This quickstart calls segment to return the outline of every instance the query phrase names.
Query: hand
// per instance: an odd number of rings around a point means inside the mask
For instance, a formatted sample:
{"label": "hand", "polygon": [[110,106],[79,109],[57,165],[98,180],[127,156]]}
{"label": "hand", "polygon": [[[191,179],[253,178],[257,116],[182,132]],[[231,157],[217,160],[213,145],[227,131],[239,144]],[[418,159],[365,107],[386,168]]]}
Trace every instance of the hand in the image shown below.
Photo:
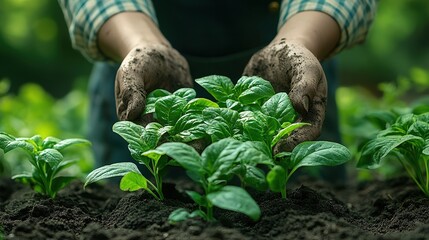
{"label": "hand", "polygon": [[297,121],[308,122],[312,126],[305,126],[294,131],[288,138],[280,140],[274,148],[274,153],[285,151],[290,151],[298,144],[304,141],[316,139],[320,134],[325,115],[325,111],[327,102],[327,83],[325,75],[318,59],[306,48],[302,45],[296,42],[289,42],[284,39],[281,39],[272,43],[255,54],[251,59],[244,71],[244,75],[257,75],[271,82],[276,92],[287,92],[294,107],[301,117]]}
{"label": "hand", "polygon": [[147,45],[134,47],[127,55],[122,62],[117,73],[115,83],[116,110],[119,120],[128,120],[137,122],[141,122],[141,117],[145,107],[146,95],[156,89],[161,88],[169,91],[173,91],[185,87],[192,87],[192,79],[190,73],[188,64],[184,58],[174,49],[168,46],[161,44],[151,44]]}

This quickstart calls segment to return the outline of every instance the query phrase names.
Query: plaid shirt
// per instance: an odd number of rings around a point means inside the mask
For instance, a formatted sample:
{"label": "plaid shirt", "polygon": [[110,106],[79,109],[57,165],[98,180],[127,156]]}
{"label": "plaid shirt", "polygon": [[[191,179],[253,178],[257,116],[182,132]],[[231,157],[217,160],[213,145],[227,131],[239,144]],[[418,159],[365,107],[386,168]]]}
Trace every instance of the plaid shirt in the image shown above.
{"label": "plaid shirt", "polygon": [[[143,12],[152,18],[155,23],[157,23],[156,15],[151,0],[58,0],[65,16],[72,42],[73,47],[79,50],[88,58],[92,60],[106,60],[97,46],[97,34],[102,25],[112,16],[118,13],[126,11],[132,11]],[[283,0],[280,9],[280,17],[278,27],[279,28],[291,17],[295,14],[304,11],[321,11],[331,16],[339,24],[341,31],[341,36],[340,43],[333,53],[338,53],[343,49],[351,46],[364,40],[374,16],[376,8],[376,0]]]}

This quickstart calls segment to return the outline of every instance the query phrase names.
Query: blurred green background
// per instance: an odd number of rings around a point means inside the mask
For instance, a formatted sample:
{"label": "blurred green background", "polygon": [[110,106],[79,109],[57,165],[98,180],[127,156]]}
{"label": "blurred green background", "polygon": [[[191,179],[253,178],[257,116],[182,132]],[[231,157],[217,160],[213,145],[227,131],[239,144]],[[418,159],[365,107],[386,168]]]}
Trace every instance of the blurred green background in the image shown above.
{"label": "blurred green background", "polygon": [[[66,25],[60,8],[56,0],[0,0],[0,130],[19,136],[30,136],[37,134],[62,138],[77,137],[85,137],[88,100],[86,93],[86,86],[92,65],[78,52],[72,49]],[[340,111],[341,128],[345,144],[356,152],[361,140],[373,134],[368,123],[364,121],[364,115],[371,110],[384,109],[407,106],[410,102],[427,95],[429,83],[429,45],[427,34],[429,27],[429,0],[380,0],[377,15],[365,43],[342,52],[338,57],[338,62],[341,86],[337,94]]]}

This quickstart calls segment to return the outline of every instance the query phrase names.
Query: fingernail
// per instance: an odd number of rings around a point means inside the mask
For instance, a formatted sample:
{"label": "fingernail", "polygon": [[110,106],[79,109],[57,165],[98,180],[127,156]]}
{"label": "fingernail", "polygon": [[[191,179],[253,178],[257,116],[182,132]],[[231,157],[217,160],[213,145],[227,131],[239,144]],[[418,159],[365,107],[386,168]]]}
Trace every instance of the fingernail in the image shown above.
{"label": "fingernail", "polygon": [[309,109],[309,100],[308,96],[304,96],[302,102],[304,108],[307,113]]}

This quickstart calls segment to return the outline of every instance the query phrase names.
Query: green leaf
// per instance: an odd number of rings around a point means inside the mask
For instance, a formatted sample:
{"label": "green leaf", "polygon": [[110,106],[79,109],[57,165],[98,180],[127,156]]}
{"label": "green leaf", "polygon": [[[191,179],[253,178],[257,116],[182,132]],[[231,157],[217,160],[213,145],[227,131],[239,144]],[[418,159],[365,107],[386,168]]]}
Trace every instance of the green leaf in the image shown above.
{"label": "green leaf", "polygon": [[178,119],[177,123],[173,127],[170,132],[174,139],[181,142],[190,142],[190,141],[202,138],[206,136],[206,125],[204,122],[203,116],[199,114],[190,113],[186,113]]}
{"label": "green leaf", "polygon": [[94,182],[109,178],[123,176],[130,172],[141,174],[138,168],[134,163],[128,162],[121,162],[103,166],[94,170],[87,175],[86,180],[84,187]]}
{"label": "green leaf", "polygon": [[156,166],[160,169],[164,168],[167,163],[166,162],[164,163],[158,164],[160,159],[165,155],[165,153],[160,151],[156,149],[151,149],[153,150],[149,150],[143,153],[143,155],[153,160]]}
{"label": "green leaf", "polygon": [[18,139],[11,141],[6,145],[4,149],[4,153],[6,153],[14,149],[18,148],[22,149],[28,153],[33,156],[36,150],[35,146],[32,144],[26,141],[26,140],[25,140]]}
{"label": "green leaf", "polygon": [[5,149],[5,148],[8,144],[14,140],[15,140],[15,137],[9,134],[2,132],[0,132],[0,149]]}
{"label": "green leaf", "polygon": [[188,113],[202,113],[203,110],[210,107],[211,108],[219,108],[219,105],[216,103],[208,99],[202,98],[195,98],[197,99],[193,99],[187,103],[183,109],[183,112]]}
{"label": "green leaf", "polygon": [[156,150],[163,152],[180,164],[184,168],[189,171],[197,175],[201,176],[202,166],[202,161],[200,156],[196,150],[192,147],[184,143],[174,142],[170,142],[162,144]]}
{"label": "green leaf", "polygon": [[[396,148],[400,148],[403,144],[407,143],[411,143],[413,145],[424,147],[424,141],[421,137],[410,135],[401,136],[395,135],[391,136],[378,137],[366,143],[363,147],[361,151],[361,155],[358,162],[357,167],[361,168],[365,168],[372,169],[379,167],[381,161],[387,156]],[[409,149],[409,146],[405,146],[405,148]]]}
{"label": "green leaf", "polygon": [[36,160],[39,161],[43,161],[47,163],[48,163],[52,170],[56,168],[64,158],[62,154],[59,151],[55,149],[46,149],[37,154],[36,156]]}
{"label": "green leaf", "polygon": [[140,189],[147,189],[147,180],[142,174],[134,172],[129,172],[123,176],[120,182],[120,189],[123,191],[136,191]]}
{"label": "green leaf", "polygon": [[42,141],[43,143],[42,137],[39,135],[35,135],[30,138],[26,140],[36,146],[42,146]]}
{"label": "green leaf", "polygon": [[261,214],[260,208],[257,204],[247,192],[243,189],[239,187],[233,186],[224,186],[219,190],[215,192],[209,193],[206,198],[215,206],[224,209],[242,213],[245,214],[255,221],[259,219]]}
{"label": "green leaf", "polygon": [[250,148],[252,148],[264,154],[265,154],[265,156],[271,159],[272,159],[272,150],[269,145],[265,144],[264,142],[256,141],[247,141],[243,143]]}
{"label": "green leaf", "polygon": [[231,138],[227,138],[211,144],[207,147],[203,152],[201,156],[202,160],[202,164],[204,168],[210,177],[207,179],[209,182],[213,182],[222,178],[230,171],[231,167],[235,162],[240,163],[237,159],[241,152],[243,147],[242,142]]}
{"label": "green leaf", "polygon": [[196,96],[196,91],[192,88],[181,88],[177,90],[172,94],[183,98],[188,102],[195,98]]}
{"label": "green leaf", "polygon": [[266,125],[265,125],[263,120],[258,117],[255,112],[249,111],[242,111],[244,112],[240,112],[240,117],[239,122],[241,123],[243,130],[243,136],[245,140],[257,141],[261,141],[264,142],[265,138],[265,129]]}
{"label": "green leaf", "polygon": [[277,144],[279,140],[285,136],[289,136],[294,130],[307,125],[311,125],[312,124],[301,122],[297,123],[290,124],[286,127],[280,130],[274,137],[271,143],[271,147],[273,147]]}
{"label": "green leaf", "polygon": [[142,129],[142,133],[140,146],[144,146],[141,150],[153,149],[157,146],[159,141],[162,136],[167,130],[160,124],[156,122],[152,122],[148,124],[147,124],[145,128]]}
{"label": "green leaf", "polygon": [[211,136],[212,142],[215,142],[228,137],[232,137],[234,134],[234,127],[236,123],[239,116],[238,112],[234,110],[226,108],[208,108],[203,111],[204,122],[206,123],[207,130],[206,128],[206,133]]}
{"label": "green leaf", "polygon": [[421,137],[424,139],[425,139],[429,138],[429,122],[417,121],[413,123],[408,130],[407,134],[409,134]]}
{"label": "green leaf", "polygon": [[67,168],[77,163],[79,161],[75,159],[71,159],[69,160],[64,160],[60,162],[54,171],[53,175],[54,175]]}
{"label": "green leaf", "polygon": [[33,178],[33,174],[31,173],[26,172],[26,173],[17,174],[12,176],[11,178],[15,180],[26,179],[31,179]]}
{"label": "green leaf", "polygon": [[169,218],[168,216],[168,221],[171,223],[175,223],[183,221],[189,219],[190,214],[188,210],[183,208],[179,208],[170,213]]}
{"label": "green leaf", "polygon": [[[141,137],[142,137],[144,131],[144,127],[129,121],[119,121],[114,124],[112,128],[113,132],[114,132],[120,135],[123,139],[129,143],[129,147],[135,148],[139,149],[141,147],[142,143]],[[141,151],[144,151],[148,149],[145,149]]]}
{"label": "green leaf", "polygon": [[227,108],[235,110],[240,112],[243,111],[244,107],[244,105],[239,102],[239,101],[231,99],[227,99],[225,103],[225,105]]}
{"label": "green leaf", "polygon": [[399,135],[400,132],[402,135],[405,135],[410,127],[416,120],[416,116],[413,114],[405,114],[398,117],[395,122],[391,127],[391,129],[396,131]]}
{"label": "green leaf", "polygon": [[344,146],[338,143],[325,141],[310,141],[306,142],[303,142],[297,145],[292,151],[291,159],[292,161],[292,168],[296,169],[303,166],[333,166],[341,164],[346,162],[350,160],[352,156],[349,150]]}
{"label": "green leaf", "polygon": [[157,100],[155,104],[155,109],[156,119],[163,125],[175,125],[175,124],[182,114],[182,110],[187,103],[185,99],[178,96],[173,95],[169,95],[169,96],[164,97]]}
{"label": "green leaf", "polygon": [[153,149],[146,151],[142,154],[145,156],[155,161],[156,163],[160,158],[161,157],[166,153],[160,151],[156,149]]}
{"label": "green leaf", "polygon": [[43,149],[50,148],[51,148],[56,144],[61,141],[60,139],[53,137],[48,137],[44,139],[42,143],[42,147]]}
{"label": "green leaf", "polygon": [[377,110],[379,111],[374,111],[369,113],[364,116],[367,120],[380,129],[384,129],[389,124],[393,124],[397,118],[397,115],[395,114],[391,111],[383,110]]}
{"label": "green leaf", "polygon": [[261,108],[263,113],[269,116],[276,118],[279,122],[281,124],[285,122],[294,122],[297,116],[297,114],[293,107],[293,106],[286,92],[281,92],[274,95],[270,98],[263,104]]}
{"label": "green leaf", "polygon": [[264,142],[254,141],[247,141],[243,143],[243,149],[239,156],[240,161],[244,163],[256,165],[257,164],[272,165],[273,163],[272,155],[272,151],[270,147],[266,144]]}
{"label": "green leaf", "polygon": [[197,192],[193,191],[186,191],[187,195],[191,197],[192,200],[200,206],[204,207],[208,205],[207,204],[206,200],[202,195]]}
{"label": "green leaf", "polygon": [[286,179],[287,177],[286,172],[284,168],[278,165],[276,165],[269,171],[266,178],[268,183],[269,189],[274,192],[280,192],[285,191],[286,187]]}
{"label": "green leaf", "polygon": [[[114,124],[112,128],[114,132],[120,135],[128,144],[128,148],[130,152],[132,157],[137,161],[147,166],[149,162],[149,159],[143,156],[142,153],[152,148],[152,146],[147,145],[143,139],[143,135],[146,130],[143,126],[134,123],[129,121],[119,121]],[[157,135],[156,130],[152,130],[152,127],[157,130],[158,123],[149,123],[147,127],[149,133],[145,137],[148,142],[156,141]],[[151,140],[153,136],[156,139]],[[153,135],[150,134],[153,133]]]}
{"label": "green leaf", "polygon": [[232,82],[229,78],[224,76],[212,75],[213,76],[209,76],[197,79],[195,81],[212,95],[217,101],[224,102],[228,99],[232,97],[233,93],[234,84]]}
{"label": "green leaf", "polygon": [[250,77],[246,76],[242,76],[237,82],[234,88],[234,93],[237,99],[243,104],[247,105],[255,102],[261,99],[269,98],[275,94],[275,92],[273,88],[269,82],[257,76],[252,76]]}
{"label": "green leaf", "polygon": [[51,197],[55,197],[56,193],[60,190],[64,188],[66,186],[72,181],[75,179],[76,179],[76,177],[66,176],[58,176],[60,177],[55,177],[53,180],[51,188],[51,192],[54,193]]}
{"label": "green leaf", "polygon": [[243,135],[245,140],[258,141],[269,143],[272,137],[276,132],[280,126],[279,122],[274,118],[264,114],[259,111],[244,111],[240,113],[240,117],[239,122],[241,122],[243,130]]}
{"label": "green leaf", "polygon": [[146,104],[145,109],[143,114],[153,113],[155,110],[155,102],[159,99],[166,96],[171,95],[171,93],[166,90],[161,89],[157,89],[148,94],[148,95],[146,99]]}
{"label": "green leaf", "polygon": [[72,145],[81,144],[88,145],[88,146],[92,144],[88,141],[88,140],[76,138],[70,138],[72,139],[67,139],[60,141],[54,145],[53,144],[53,148],[60,151]]}
{"label": "green leaf", "polygon": [[200,210],[196,210],[191,213],[187,212],[189,211],[183,208],[180,208],[175,210],[171,213],[170,214],[168,218],[169,222],[174,224],[175,223],[183,221],[188,219],[193,218],[198,216],[204,219],[206,219],[206,215]]}
{"label": "green leaf", "polygon": [[247,165],[245,165],[245,172],[243,180],[246,185],[251,187],[260,191],[263,191],[267,189],[268,185],[266,179],[265,172],[255,166]]}

